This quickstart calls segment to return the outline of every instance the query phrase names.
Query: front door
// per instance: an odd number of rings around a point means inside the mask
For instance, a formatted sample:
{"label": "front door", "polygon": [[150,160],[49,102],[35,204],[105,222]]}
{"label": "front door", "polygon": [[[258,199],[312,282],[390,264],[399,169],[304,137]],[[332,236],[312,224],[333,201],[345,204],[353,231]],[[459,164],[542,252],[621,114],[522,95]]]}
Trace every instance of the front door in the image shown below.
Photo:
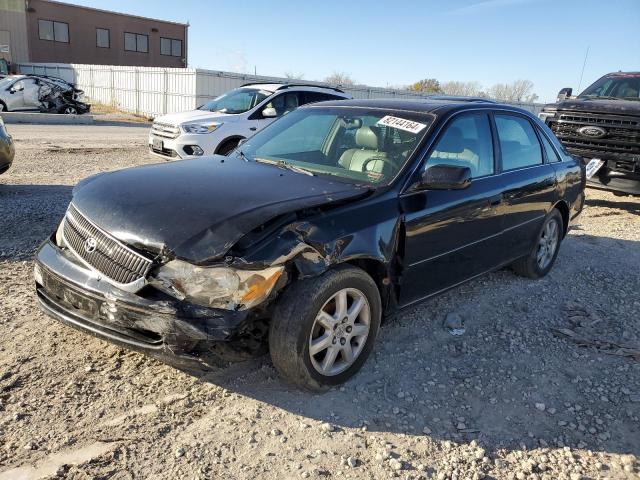
{"label": "front door", "polygon": [[400,304],[404,306],[460,283],[465,280],[489,270],[500,263],[502,220],[499,210],[503,182],[495,173],[495,156],[489,116],[486,112],[460,114],[451,119],[427,159],[423,169],[442,164],[469,167],[472,173],[471,186],[461,190],[434,190],[414,192],[402,196],[401,203],[405,217],[405,238],[404,267],[400,289]]}

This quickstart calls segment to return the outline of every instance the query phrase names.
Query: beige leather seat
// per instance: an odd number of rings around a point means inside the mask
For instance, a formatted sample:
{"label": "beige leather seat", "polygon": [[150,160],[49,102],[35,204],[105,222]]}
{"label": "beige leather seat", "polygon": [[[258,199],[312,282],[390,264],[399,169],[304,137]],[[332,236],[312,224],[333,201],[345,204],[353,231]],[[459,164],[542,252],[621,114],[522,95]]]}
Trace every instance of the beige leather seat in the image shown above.
{"label": "beige leather seat", "polygon": [[[386,153],[378,151],[379,145],[379,139],[373,130],[369,127],[364,126],[359,128],[356,132],[355,137],[355,142],[358,148],[347,149],[341,156],[338,162],[343,168],[354,171],[363,172],[364,165],[371,159],[386,159]],[[383,160],[372,160],[366,166],[366,171],[382,174],[385,164]]]}

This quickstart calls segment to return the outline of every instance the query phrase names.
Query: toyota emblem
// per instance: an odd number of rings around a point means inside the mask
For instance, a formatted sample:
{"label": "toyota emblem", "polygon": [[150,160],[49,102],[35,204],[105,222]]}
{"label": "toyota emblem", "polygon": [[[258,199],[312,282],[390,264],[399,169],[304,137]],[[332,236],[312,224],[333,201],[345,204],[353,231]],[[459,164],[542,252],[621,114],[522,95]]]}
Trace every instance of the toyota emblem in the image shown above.
{"label": "toyota emblem", "polygon": [[592,138],[601,138],[607,135],[607,131],[601,127],[593,126],[583,126],[577,130],[580,135]]}
{"label": "toyota emblem", "polygon": [[87,238],[87,239],[84,244],[84,248],[86,252],[91,253],[95,251],[97,247],[97,240],[92,237]]}

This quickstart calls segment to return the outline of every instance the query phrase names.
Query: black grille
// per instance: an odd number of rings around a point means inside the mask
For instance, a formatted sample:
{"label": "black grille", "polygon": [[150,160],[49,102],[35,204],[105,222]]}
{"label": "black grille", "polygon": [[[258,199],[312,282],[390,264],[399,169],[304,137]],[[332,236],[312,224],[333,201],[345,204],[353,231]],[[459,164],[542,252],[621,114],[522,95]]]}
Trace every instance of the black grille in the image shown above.
{"label": "black grille", "polygon": [[[130,249],[95,226],[70,205],[65,216],[63,229],[65,242],[70,249],[85,262],[99,272],[115,282],[124,285],[138,281],[146,276],[152,264],[151,260]],[[86,248],[87,242],[91,238],[95,240],[91,248]]]}
{"label": "black grille", "polygon": [[[559,112],[558,119],[549,119],[549,126],[569,151],[585,156],[595,156],[601,153],[606,154],[611,158],[640,155],[640,117],[627,117],[614,115],[586,113]],[[577,130],[586,126],[596,126],[602,128],[606,131],[606,135],[601,138],[591,138],[580,134]]]}

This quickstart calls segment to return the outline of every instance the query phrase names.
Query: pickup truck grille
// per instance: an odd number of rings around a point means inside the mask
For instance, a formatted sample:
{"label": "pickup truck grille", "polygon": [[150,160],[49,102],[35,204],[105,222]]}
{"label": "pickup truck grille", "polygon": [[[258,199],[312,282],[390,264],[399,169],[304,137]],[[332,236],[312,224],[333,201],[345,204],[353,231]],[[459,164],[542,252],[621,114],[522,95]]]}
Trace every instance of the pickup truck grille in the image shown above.
{"label": "pickup truck grille", "polygon": [[180,133],[179,126],[160,122],[154,122],[152,125],[151,133],[156,136],[172,139],[178,137]]}
{"label": "pickup truck grille", "polygon": [[[607,158],[625,158],[632,160],[631,156],[640,155],[640,118],[613,115],[575,112],[559,112],[557,118],[553,118],[548,121],[549,126],[560,140],[570,152],[587,157],[595,157],[605,153]],[[578,130],[586,126],[592,126],[599,127],[605,130],[606,134],[600,138],[590,137],[580,134]]]}
{"label": "pickup truck grille", "polygon": [[79,213],[74,206],[70,205],[65,216],[63,228],[63,233],[66,246],[87,264],[117,284],[126,285],[138,282],[145,278],[152,264],[151,260],[134,251],[100,229]]}

